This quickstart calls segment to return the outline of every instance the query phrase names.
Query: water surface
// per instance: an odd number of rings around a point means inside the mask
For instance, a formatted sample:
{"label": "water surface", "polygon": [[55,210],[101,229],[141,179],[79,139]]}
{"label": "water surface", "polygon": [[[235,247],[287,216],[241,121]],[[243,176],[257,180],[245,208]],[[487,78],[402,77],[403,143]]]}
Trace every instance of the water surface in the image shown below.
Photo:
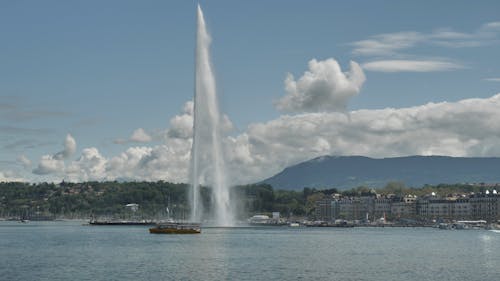
{"label": "water surface", "polygon": [[201,235],[153,235],[148,233],[147,227],[135,226],[90,226],[77,222],[32,222],[25,224],[14,222],[0,222],[0,280],[158,280],[478,280],[500,280],[500,233],[483,230],[471,230],[455,231],[426,228],[302,228],[279,227],[261,228],[205,228]]}

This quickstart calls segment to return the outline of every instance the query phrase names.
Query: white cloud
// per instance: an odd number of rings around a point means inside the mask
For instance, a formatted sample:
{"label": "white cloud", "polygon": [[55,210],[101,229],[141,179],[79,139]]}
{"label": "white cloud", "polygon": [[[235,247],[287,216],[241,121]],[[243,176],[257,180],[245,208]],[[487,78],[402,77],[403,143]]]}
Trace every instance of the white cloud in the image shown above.
{"label": "white cloud", "polygon": [[465,68],[462,64],[445,59],[436,60],[424,55],[416,56],[407,53],[418,47],[436,46],[446,48],[466,48],[477,47],[492,44],[498,44],[498,37],[500,33],[500,22],[491,22],[482,25],[473,32],[459,32],[449,28],[441,28],[427,33],[423,32],[409,31],[380,34],[371,36],[366,39],[357,41],[350,44],[353,46],[352,54],[356,55],[372,57],[372,61],[363,64],[363,68],[370,71],[393,72],[423,72],[446,71],[455,70]]}
{"label": "white cloud", "polygon": [[24,155],[20,155],[17,159],[23,166],[26,169],[30,169],[32,164],[31,160],[29,159]]}
{"label": "white cloud", "polygon": [[165,180],[175,182],[188,182],[188,173],[191,145],[191,140],[179,139],[168,140],[168,143],[152,147],[132,147],[107,161],[106,166],[106,179],[147,180]]}
{"label": "white cloud", "polygon": [[43,155],[39,161],[38,165],[33,171],[34,174],[42,175],[51,174],[61,174],[64,172],[65,168],[64,160],[53,157],[55,156],[49,155]]}
{"label": "white cloud", "polygon": [[24,179],[16,174],[16,173],[6,170],[8,171],[0,171],[0,182],[23,182],[26,180]]}
{"label": "white cloud", "polygon": [[482,80],[493,82],[500,82],[500,78],[486,78]]}
{"label": "white cloud", "polygon": [[68,157],[72,156],[76,151],[76,142],[74,138],[69,134],[67,134],[64,144],[64,150],[61,151],[57,153],[52,157],[59,160],[70,158]]}
{"label": "white cloud", "polygon": [[[169,128],[167,131],[167,137],[173,138],[186,139],[192,138],[193,135],[194,105],[193,101],[189,101],[185,103],[182,113],[171,118],[169,124]],[[222,132],[228,132],[233,131],[234,127],[231,121],[227,115],[223,114],[222,119],[220,124]]]}
{"label": "white cloud", "polygon": [[297,81],[290,73],[285,80],[285,85],[286,95],[277,102],[276,106],[279,110],[289,112],[304,112],[327,111],[345,111],[347,104],[351,97],[358,94],[365,80],[365,76],[360,66],[356,62],[350,61],[350,71],[345,73],[341,71],[341,69],[337,61],[333,59],[329,59],[322,61],[318,61],[314,59],[308,63],[309,69]]}
{"label": "white cloud", "polygon": [[467,39],[474,38],[474,36],[470,34],[459,32],[454,31],[449,29],[438,29],[433,32],[429,37],[431,38],[444,39]]}
{"label": "white cloud", "polygon": [[364,69],[371,71],[388,72],[424,72],[447,71],[459,69],[464,67],[457,63],[445,61],[419,60],[379,60],[369,62],[362,65]]}
{"label": "white cloud", "polygon": [[191,138],[193,134],[193,119],[194,105],[193,101],[188,101],[184,106],[182,114],[174,116],[170,121],[170,125],[169,129],[167,133],[169,137],[175,138],[179,138],[184,139]]}
{"label": "white cloud", "polygon": [[147,143],[152,141],[161,139],[161,133],[158,134],[160,135],[155,135],[158,133],[154,132],[151,134],[147,132],[142,128],[136,128],[138,129],[134,130],[129,138],[118,138],[113,140],[113,143],[116,144],[124,145],[134,143]]}
{"label": "white cloud", "polygon": [[[111,177],[124,178],[132,177],[134,174],[142,158],[147,156],[151,154],[152,148],[148,147],[131,147],[117,156],[114,157],[109,160],[107,169],[109,172]],[[120,171],[120,173],[116,172]]]}
{"label": "white cloud", "polygon": [[72,156],[76,151],[76,142],[74,138],[69,134],[67,134],[64,144],[64,148],[63,150],[52,155],[46,155],[42,156],[38,163],[38,167],[34,168],[32,172],[39,175],[56,174],[63,174],[65,170],[65,164],[64,160]]}
{"label": "white cloud", "polygon": [[419,42],[425,40],[425,35],[418,32],[399,32],[395,33],[380,34],[372,36],[368,39],[357,41],[351,44],[354,46],[352,53],[356,55],[369,55],[367,56],[376,55],[392,55],[397,51],[413,47]]}
{"label": "white cloud", "polygon": [[77,160],[72,162],[66,169],[66,175],[70,181],[80,181],[99,180],[106,179],[106,166],[107,160],[99,153],[98,148],[84,148],[81,155]]}
{"label": "white cloud", "polygon": [[187,101],[184,105],[183,109],[183,113],[188,115],[193,116],[194,112],[194,103],[191,99],[190,101]]}
{"label": "white cloud", "polygon": [[232,122],[227,115],[223,114],[222,117],[221,124],[220,122],[221,130],[224,134],[225,133],[231,132],[234,128],[234,126]]}
{"label": "white cloud", "polygon": [[136,142],[148,142],[152,141],[152,137],[143,130],[145,129],[139,128],[135,130],[130,138],[131,141]]}
{"label": "white cloud", "polygon": [[364,40],[356,41],[351,44],[354,48],[351,52],[356,55],[371,56],[392,56],[397,55],[401,56],[400,52],[404,50],[410,49],[420,45],[435,45],[443,47],[452,48],[477,47],[493,43],[500,32],[500,22],[491,22],[482,25],[472,33],[459,32],[448,28],[440,28],[428,33],[412,31],[389,33],[374,35]]}
{"label": "white cloud", "polygon": [[490,22],[483,25],[481,27],[479,31],[481,33],[486,33],[491,32],[489,35],[492,36],[494,36],[494,34],[490,34],[492,33],[499,32],[500,32],[500,22],[496,21],[498,22]]}

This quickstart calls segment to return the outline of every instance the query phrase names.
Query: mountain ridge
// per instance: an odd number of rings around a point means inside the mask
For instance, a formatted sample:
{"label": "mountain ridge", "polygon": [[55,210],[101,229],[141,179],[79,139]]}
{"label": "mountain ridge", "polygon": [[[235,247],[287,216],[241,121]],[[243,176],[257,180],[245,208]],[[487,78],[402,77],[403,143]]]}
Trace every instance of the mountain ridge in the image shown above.
{"label": "mountain ridge", "polygon": [[420,187],[426,184],[436,184],[445,183],[449,184],[458,183],[475,183],[484,182],[493,183],[500,182],[500,157],[462,157],[440,156],[421,156],[417,155],[385,158],[372,158],[364,156],[335,156],[325,155],[287,167],[279,173],[260,182],[270,184],[277,189],[289,189],[296,190],[306,187],[347,189],[363,185],[370,187],[382,187],[392,181],[400,181],[411,187]]}

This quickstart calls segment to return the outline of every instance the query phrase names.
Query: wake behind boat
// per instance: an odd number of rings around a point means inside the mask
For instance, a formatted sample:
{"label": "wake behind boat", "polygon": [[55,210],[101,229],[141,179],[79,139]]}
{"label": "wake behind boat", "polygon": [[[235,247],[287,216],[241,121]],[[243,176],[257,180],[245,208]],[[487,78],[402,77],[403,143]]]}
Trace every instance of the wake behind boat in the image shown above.
{"label": "wake behind boat", "polygon": [[157,223],[155,227],[149,229],[149,232],[153,234],[197,234],[201,233],[201,228],[200,224],[196,223],[173,222],[167,222],[163,223]]}

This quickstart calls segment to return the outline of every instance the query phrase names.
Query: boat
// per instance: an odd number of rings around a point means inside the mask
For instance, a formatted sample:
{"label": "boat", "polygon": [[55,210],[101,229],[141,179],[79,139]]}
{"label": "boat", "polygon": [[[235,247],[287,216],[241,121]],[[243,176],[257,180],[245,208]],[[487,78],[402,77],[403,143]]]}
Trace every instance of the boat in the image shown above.
{"label": "boat", "polygon": [[355,224],[345,221],[328,222],[324,221],[315,221],[313,222],[312,222],[305,224],[305,226],[310,227],[338,227],[345,228],[354,227],[355,225]]}
{"label": "boat", "polygon": [[148,220],[130,220],[132,221],[125,220],[95,220],[93,219],[89,221],[90,226],[91,225],[103,225],[114,226],[121,225],[125,226],[138,225],[153,225],[156,223],[155,222]]}
{"label": "boat", "polygon": [[461,230],[482,229],[486,229],[488,228],[487,223],[485,220],[474,220],[476,221],[468,220],[461,220],[463,221],[459,221],[447,223],[440,223],[436,226],[433,226],[440,229],[453,230]]}
{"label": "boat", "polygon": [[200,224],[196,223],[169,222],[167,223],[159,223],[154,227],[149,229],[149,232],[153,234],[197,234],[201,233],[201,229]]}

